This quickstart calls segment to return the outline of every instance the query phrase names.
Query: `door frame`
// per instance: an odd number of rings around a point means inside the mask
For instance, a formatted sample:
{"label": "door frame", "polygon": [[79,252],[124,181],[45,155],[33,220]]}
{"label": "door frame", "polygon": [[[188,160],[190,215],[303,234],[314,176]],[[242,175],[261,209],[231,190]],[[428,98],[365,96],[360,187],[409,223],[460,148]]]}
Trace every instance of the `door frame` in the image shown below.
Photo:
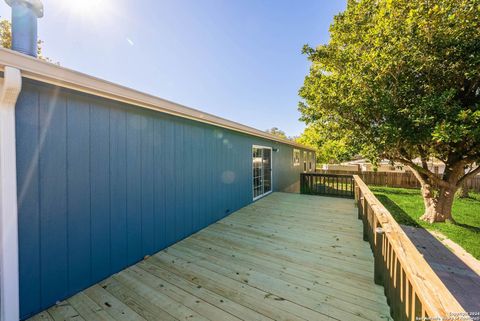
{"label": "door frame", "polygon": [[[251,177],[252,197],[253,201],[255,201],[263,197],[268,195],[273,192],[273,171],[274,173],[273,164],[273,148],[268,146],[256,145],[252,145],[250,156],[251,160]],[[269,191],[256,197],[254,195],[254,187],[253,166],[253,150],[254,148],[261,149],[269,149],[271,158],[270,160],[271,164],[271,174],[270,183],[271,187]],[[263,173],[263,164],[262,166],[262,175]],[[263,159],[263,154],[262,157]]]}

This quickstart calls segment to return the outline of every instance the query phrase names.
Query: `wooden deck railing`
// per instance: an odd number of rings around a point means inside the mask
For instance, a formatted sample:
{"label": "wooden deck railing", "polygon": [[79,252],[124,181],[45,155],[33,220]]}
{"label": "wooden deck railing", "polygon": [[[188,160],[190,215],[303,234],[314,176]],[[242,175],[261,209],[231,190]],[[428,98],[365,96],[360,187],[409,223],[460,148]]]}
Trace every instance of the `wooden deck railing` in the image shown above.
{"label": "wooden deck railing", "polygon": [[[371,185],[404,188],[421,188],[420,184],[418,180],[412,172],[386,172],[364,171],[327,170],[317,169],[315,173],[328,174],[353,175],[359,175],[366,184]],[[461,187],[469,191],[480,193],[480,176],[476,176],[466,179],[463,183]]]}
{"label": "wooden deck railing", "polygon": [[337,197],[354,198],[353,181],[353,176],[351,175],[323,174],[317,173],[302,173],[300,179],[300,189],[302,194],[306,194],[330,196]]}
{"label": "wooden deck railing", "polygon": [[384,286],[385,292],[394,320],[471,320],[467,313],[438,277],[402,229],[389,212],[378,200],[358,175],[353,176],[355,184],[355,199],[358,206],[358,217],[363,220],[363,234],[364,240],[370,243],[374,256],[374,279],[376,283]]}

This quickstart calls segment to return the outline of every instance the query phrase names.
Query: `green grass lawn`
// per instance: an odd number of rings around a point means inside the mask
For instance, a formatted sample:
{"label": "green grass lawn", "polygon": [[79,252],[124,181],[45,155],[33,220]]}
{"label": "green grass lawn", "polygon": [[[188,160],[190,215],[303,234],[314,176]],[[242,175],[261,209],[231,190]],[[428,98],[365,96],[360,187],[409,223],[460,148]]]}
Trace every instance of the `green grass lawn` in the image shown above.
{"label": "green grass lawn", "polygon": [[437,223],[431,224],[418,220],[424,211],[424,204],[419,190],[412,189],[392,188],[369,186],[372,191],[400,224],[419,227],[440,232],[461,246],[468,252],[478,259],[480,259],[480,194],[476,193],[470,193],[471,198],[467,199],[456,198],[453,207],[453,216],[457,224],[445,223]]}

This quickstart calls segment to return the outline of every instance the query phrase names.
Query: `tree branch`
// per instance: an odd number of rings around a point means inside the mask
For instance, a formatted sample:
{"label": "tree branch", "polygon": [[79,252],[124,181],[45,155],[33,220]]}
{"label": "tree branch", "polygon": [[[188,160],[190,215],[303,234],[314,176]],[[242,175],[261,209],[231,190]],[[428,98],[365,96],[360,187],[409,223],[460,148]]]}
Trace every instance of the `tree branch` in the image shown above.
{"label": "tree branch", "polygon": [[480,173],[480,166],[477,166],[476,168],[467,173],[458,180],[457,186],[459,186],[467,179]]}
{"label": "tree branch", "polygon": [[470,155],[463,158],[462,160],[466,162],[470,162],[479,160],[480,156],[477,154],[473,154],[475,155]]}
{"label": "tree branch", "polygon": [[409,167],[414,175],[420,183],[422,186],[428,183],[425,180],[419,172],[413,168],[407,165],[407,167]]}
{"label": "tree branch", "polygon": [[392,159],[403,163],[419,173],[424,175],[437,184],[442,187],[450,187],[449,183],[443,180],[429,170],[424,168],[423,167],[416,164],[412,161],[408,159],[401,157],[396,157]]}

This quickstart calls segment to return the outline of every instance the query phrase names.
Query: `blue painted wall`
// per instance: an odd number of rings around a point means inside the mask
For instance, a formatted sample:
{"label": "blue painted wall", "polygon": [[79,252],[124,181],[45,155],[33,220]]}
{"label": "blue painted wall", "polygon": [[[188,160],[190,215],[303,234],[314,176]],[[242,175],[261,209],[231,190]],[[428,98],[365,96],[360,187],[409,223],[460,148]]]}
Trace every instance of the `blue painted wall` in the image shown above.
{"label": "blue painted wall", "polygon": [[291,191],[298,188],[299,174],[303,168],[303,158],[300,166],[292,166],[292,147],[271,141],[141,108],[107,100],[24,79],[24,86],[16,107],[17,157],[19,212],[20,278],[21,318],[30,316],[136,262],[180,240],[252,202],[251,153],[254,144],[279,148],[278,152],[273,153],[273,182],[275,191]]}

